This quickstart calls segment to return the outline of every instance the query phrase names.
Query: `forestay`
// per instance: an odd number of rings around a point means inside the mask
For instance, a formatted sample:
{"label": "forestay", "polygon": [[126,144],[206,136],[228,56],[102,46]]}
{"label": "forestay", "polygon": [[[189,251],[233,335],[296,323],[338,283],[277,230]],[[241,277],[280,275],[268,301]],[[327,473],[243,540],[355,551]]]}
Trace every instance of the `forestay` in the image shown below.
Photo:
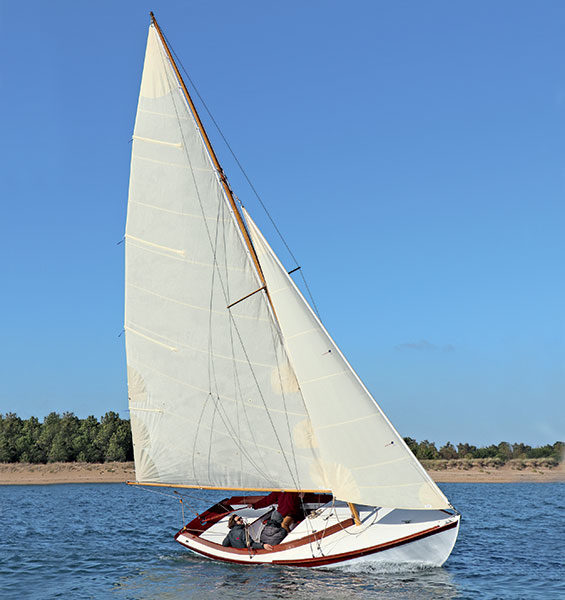
{"label": "forestay", "polygon": [[239,488],[316,489],[311,473],[320,471],[316,449],[308,442],[309,422],[303,399],[290,366],[265,291],[260,291],[228,310],[227,306],[262,286],[218,176],[154,25],[150,28],[134,132],[126,234],[126,300],[125,323],[130,415],[133,435],[137,481]]}
{"label": "forestay", "polygon": [[320,454],[322,468],[317,477],[317,486],[331,489],[338,499],[370,505],[403,508],[449,508],[449,502],[416,459],[360,380],[309,306],[248,214],[243,211],[282,332],[290,362],[296,374],[312,424],[311,441]]}

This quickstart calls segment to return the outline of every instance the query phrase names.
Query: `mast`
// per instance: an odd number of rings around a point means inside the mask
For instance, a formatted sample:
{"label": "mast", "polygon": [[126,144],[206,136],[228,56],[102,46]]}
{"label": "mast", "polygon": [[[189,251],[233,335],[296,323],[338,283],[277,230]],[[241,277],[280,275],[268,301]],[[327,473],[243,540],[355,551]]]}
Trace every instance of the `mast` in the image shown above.
{"label": "mast", "polygon": [[276,314],[267,288],[265,279],[256,253],[229,184],[226,176],[221,166],[196,108],[161,30],[152,11],[150,13],[151,20],[157,32],[180,84],[192,113],[194,117],[212,161],[219,175],[223,187],[232,209],[236,218],[237,223],[249,252],[251,256],[262,285],[265,290],[271,308],[276,319]]}

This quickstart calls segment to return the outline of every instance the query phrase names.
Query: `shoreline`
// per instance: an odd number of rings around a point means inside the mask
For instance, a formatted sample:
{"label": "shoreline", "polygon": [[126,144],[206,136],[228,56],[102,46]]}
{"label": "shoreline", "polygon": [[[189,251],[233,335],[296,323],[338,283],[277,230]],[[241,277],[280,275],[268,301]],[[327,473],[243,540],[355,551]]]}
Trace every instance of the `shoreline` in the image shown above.
{"label": "shoreline", "polygon": [[[108,463],[58,463],[38,464],[16,463],[0,463],[0,485],[42,485],[72,483],[123,483],[136,480],[133,462],[110,462]],[[428,473],[436,483],[510,483],[525,482],[546,483],[565,482],[565,462],[552,468],[540,467],[530,467],[519,469],[506,465],[499,467],[476,467],[465,469],[455,467],[438,470],[427,469]]]}

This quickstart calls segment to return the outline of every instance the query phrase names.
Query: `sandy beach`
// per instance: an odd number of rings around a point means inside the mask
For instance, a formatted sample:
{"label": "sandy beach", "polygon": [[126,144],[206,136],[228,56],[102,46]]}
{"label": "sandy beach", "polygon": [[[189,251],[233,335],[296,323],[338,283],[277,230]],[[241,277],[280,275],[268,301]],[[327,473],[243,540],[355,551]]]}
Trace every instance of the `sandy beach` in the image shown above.
{"label": "sandy beach", "polygon": [[544,483],[565,482],[565,471],[562,464],[558,467],[549,469],[545,468],[528,468],[521,470],[514,469],[505,466],[500,468],[476,468],[468,470],[450,469],[440,471],[428,470],[428,472],[434,481],[448,483],[452,482],[461,483],[502,483],[533,482]]}
{"label": "sandy beach", "polygon": [[[67,483],[114,483],[136,480],[133,463],[110,462],[101,464],[79,463],[54,463],[44,464],[4,463],[0,464],[0,485],[56,484]],[[565,482],[565,466],[562,462],[558,467],[549,468],[528,466],[520,469],[510,463],[498,468],[474,467],[469,469],[451,468],[427,471],[436,482],[499,483],[526,482]]]}
{"label": "sandy beach", "polygon": [[133,462],[83,463],[65,463],[58,462],[45,464],[11,463],[0,463],[0,485],[56,484],[67,483],[114,483],[123,482],[135,479]]}

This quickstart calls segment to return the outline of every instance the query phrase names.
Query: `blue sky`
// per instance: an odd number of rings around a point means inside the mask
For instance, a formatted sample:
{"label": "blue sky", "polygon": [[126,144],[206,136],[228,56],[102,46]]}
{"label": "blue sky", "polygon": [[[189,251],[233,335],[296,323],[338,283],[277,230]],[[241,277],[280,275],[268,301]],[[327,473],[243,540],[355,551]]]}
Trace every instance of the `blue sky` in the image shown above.
{"label": "blue sky", "polygon": [[[327,328],[402,435],[423,439],[481,444],[520,441],[538,445],[565,438],[565,204],[565,72],[564,3],[511,1],[473,2],[231,2],[2,2],[2,156],[3,217],[1,221],[2,329],[0,411],[43,417],[51,411],[72,411],[80,417],[115,410],[128,416],[123,336],[123,247],[131,139],[150,11],[152,9],[301,264]],[[234,188],[290,269],[294,266],[224,147],[216,147]]]}

